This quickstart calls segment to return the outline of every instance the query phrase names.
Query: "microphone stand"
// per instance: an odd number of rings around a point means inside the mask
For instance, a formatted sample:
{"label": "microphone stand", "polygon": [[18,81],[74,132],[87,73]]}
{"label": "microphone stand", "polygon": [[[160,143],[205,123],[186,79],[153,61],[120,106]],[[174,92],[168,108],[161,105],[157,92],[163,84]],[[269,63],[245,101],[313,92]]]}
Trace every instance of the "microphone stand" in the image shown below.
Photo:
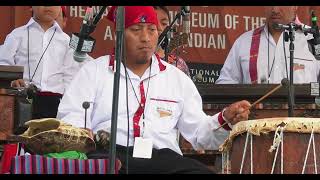
{"label": "microphone stand", "polygon": [[108,6],[104,6],[100,9],[98,14],[94,16],[92,22],[90,19],[90,14],[87,14],[87,11],[84,20],[79,33],[73,33],[70,40],[69,45],[70,47],[74,49],[76,53],[74,56],[76,56],[75,60],[79,62],[81,62],[85,60],[84,58],[86,58],[87,54],[85,54],[83,58],[81,54],[81,53],[90,53],[93,51],[95,44],[95,39],[90,36],[90,34],[94,32],[96,27],[107,7]]}
{"label": "microphone stand", "polygon": [[164,48],[165,56],[165,61],[168,62],[168,58],[169,50],[168,46],[170,42],[170,34],[168,33],[167,32],[166,37],[164,41],[164,45],[165,49]]}
{"label": "microphone stand", "polygon": [[107,7],[108,6],[102,6],[102,8],[100,9],[98,14],[94,16],[91,27],[90,32],[91,33],[95,30],[96,26],[100,20]]}
{"label": "microphone stand", "polygon": [[294,24],[292,23],[290,23],[288,31],[289,31],[289,36],[288,33],[286,39],[285,37],[285,41],[291,40],[290,41],[289,47],[290,57],[290,74],[288,90],[288,107],[289,105],[288,112],[288,117],[293,117],[294,109],[294,104],[295,96],[294,91],[293,76],[294,78],[293,73],[294,73],[293,70],[294,62],[293,64],[294,56],[294,44],[293,42],[295,38],[294,35]]}
{"label": "microphone stand", "polygon": [[170,36],[169,32],[171,32],[173,27],[173,26],[177,20],[181,18],[181,15],[185,16],[187,13],[185,9],[183,7],[180,12],[176,14],[175,18],[174,19],[170,24],[170,25],[166,27],[164,31],[163,31],[159,37],[158,42],[158,48],[160,47],[165,50],[165,61],[168,62],[168,47],[170,40]]}
{"label": "microphone stand", "polygon": [[90,102],[85,101],[84,103],[83,101],[82,107],[84,108],[85,112],[85,122],[84,127],[86,130],[87,118],[87,111],[90,106]]}
{"label": "microphone stand", "polygon": [[125,13],[125,10],[123,6],[119,6],[117,9],[116,18],[116,40],[115,61],[116,69],[114,77],[113,94],[112,110],[111,123],[111,131],[109,152],[110,158],[109,165],[108,174],[115,174],[115,169],[116,149],[116,137],[118,112],[119,90],[120,79],[120,75],[121,57],[123,57],[124,35],[124,27],[125,21],[124,17]]}

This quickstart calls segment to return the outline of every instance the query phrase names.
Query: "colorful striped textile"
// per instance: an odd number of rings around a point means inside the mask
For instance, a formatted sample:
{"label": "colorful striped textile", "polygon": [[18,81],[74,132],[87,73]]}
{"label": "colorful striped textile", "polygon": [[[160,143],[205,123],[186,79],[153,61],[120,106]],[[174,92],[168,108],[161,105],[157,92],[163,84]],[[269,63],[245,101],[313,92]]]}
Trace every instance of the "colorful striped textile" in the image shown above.
{"label": "colorful striped textile", "polygon": [[[16,156],[12,158],[11,169],[11,174],[106,174],[108,166],[108,159],[89,159],[85,160],[73,159],[64,159],[50,158],[39,155],[26,155],[22,156]],[[119,174],[118,173],[120,163],[117,159],[115,168],[116,170],[115,174]]]}

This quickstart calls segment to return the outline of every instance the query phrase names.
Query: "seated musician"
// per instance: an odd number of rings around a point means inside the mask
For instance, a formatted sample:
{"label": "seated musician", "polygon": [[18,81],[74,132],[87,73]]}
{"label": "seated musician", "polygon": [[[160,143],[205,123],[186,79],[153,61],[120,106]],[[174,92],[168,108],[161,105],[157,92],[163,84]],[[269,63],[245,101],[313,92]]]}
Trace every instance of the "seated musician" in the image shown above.
{"label": "seated musician", "polygon": [[[215,82],[218,84],[237,84],[276,83],[280,83],[282,79],[290,77],[290,58],[289,47],[290,41],[285,42],[284,30],[277,29],[274,24],[287,24],[295,21],[298,7],[294,6],[269,6],[265,8],[266,18],[266,25],[263,26],[251,31],[246,32],[239,37],[235,42],[228,55],[220,74],[219,79]],[[294,83],[303,83],[318,82],[320,67],[320,63],[310,51],[308,45],[308,41],[313,35],[307,36],[301,31],[297,30],[294,34],[295,35],[294,44],[294,65],[293,69],[294,77]]]}
{"label": "seated musician", "polygon": [[[69,44],[70,38],[61,28],[55,20],[61,11],[62,11],[61,6],[32,6],[33,15],[27,24],[15,29],[9,34],[7,36],[4,43],[0,48],[0,65],[15,65],[24,66],[24,70],[23,79],[19,79],[11,82],[11,86],[19,88],[24,87],[30,88],[32,91],[29,95],[33,97],[33,119],[49,117],[56,117],[58,107],[61,97],[74,75],[80,68],[81,64],[73,60],[73,50],[69,48]],[[6,173],[9,169],[11,157],[17,154],[20,148],[17,144],[8,144],[4,146],[4,153],[2,159],[2,169],[0,172]]]}
{"label": "seated musician", "polygon": [[[157,14],[152,6],[125,6],[124,54],[125,62],[120,67],[120,77],[119,106],[117,122],[117,158],[123,163],[119,173],[213,173],[205,165],[195,160],[182,156],[177,139],[178,130],[183,137],[191,143],[195,149],[216,149],[225,140],[232,125],[248,118],[250,103],[246,101],[240,101],[227,106],[224,111],[212,116],[208,116],[203,112],[201,96],[191,79],[178,69],[164,61],[154,54],[157,45],[158,37],[157,27],[158,23]],[[87,127],[92,129],[95,134],[99,131],[103,130],[110,133],[112,108],[115,55],[106,55],[85,64],[72,81],[63,97],[59,107],[57,118],[77,127],[84,127],[85,115],[81,105],[86,101],[92,102],[87,112]],[[96,151],[87,154],[88,158],[104,158],[108,152],[103,148],[97,148]],[[115,23],[116,19],[115,15],[116,7],[112,7],[106,17]],[[224,123],[223,128],[216,129]],[[126,160],[128,147],[128,163]],[[226,120],[230,124],[224,124]]]}
{"label": "seated musician", "polygon": [[[154,7],[157,14],[158,22],[158,33],[160,37],[160,35],[170,23],[169,11],[166,6],[152,6]],[[168,63],[173,65],[184,72],[184,73],[190,77],[190,72],[188,67],[185,61],[179,56],[178,56],[174,53],[169,53],[168,58]],[[162,58],[164,59],[165,57],[165,50],[160,47],[159,47],[156,53]]]}

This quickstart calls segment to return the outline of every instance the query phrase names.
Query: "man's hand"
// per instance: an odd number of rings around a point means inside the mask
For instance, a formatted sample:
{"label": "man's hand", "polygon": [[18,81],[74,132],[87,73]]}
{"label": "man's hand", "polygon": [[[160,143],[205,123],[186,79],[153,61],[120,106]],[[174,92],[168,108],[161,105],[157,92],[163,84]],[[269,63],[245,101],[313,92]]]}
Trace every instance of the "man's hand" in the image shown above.
{"label": "man's hand", "polygon": [[251,104],[247,101],[245,100],[241,100],[243,101],[239,101],[232,104],[226,108],[223,115],[226,119],[227,121],[233,125],[237,123],[238,122],[242,121],[247,120],[249,115],[250,111]]}
{"label": "man's hand", "polygon": [[11,87],[19,88],[22,87],[26,87],[26,85],[23,79],[18,79],[11,82]]}
{"label": "man's hand", "polygon": [[99,130],[97,133],[97,134],[94,135],[94,140],[97,146],[98,146],[104,149],[107,149],[109,145],[110,141],[110,133],[103,130]]}

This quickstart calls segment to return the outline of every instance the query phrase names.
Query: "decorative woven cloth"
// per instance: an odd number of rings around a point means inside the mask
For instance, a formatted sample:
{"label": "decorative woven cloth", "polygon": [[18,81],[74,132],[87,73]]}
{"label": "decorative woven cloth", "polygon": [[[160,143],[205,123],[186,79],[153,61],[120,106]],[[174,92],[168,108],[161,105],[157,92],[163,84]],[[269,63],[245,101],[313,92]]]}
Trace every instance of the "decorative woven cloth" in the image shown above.
{"label": "decorative woven cloth", "polygon": [[[12,158],[11,169],[11,174],[106,174],[108,169],[109,162],[108,159],[90,159],[86,160],[66,159],[62,159],[50,158],[39,155],[25,155],[23,156],[16,156]],[[116,160],[115,168],[115,172],[117,175],[120,168],[120,161]]]}

